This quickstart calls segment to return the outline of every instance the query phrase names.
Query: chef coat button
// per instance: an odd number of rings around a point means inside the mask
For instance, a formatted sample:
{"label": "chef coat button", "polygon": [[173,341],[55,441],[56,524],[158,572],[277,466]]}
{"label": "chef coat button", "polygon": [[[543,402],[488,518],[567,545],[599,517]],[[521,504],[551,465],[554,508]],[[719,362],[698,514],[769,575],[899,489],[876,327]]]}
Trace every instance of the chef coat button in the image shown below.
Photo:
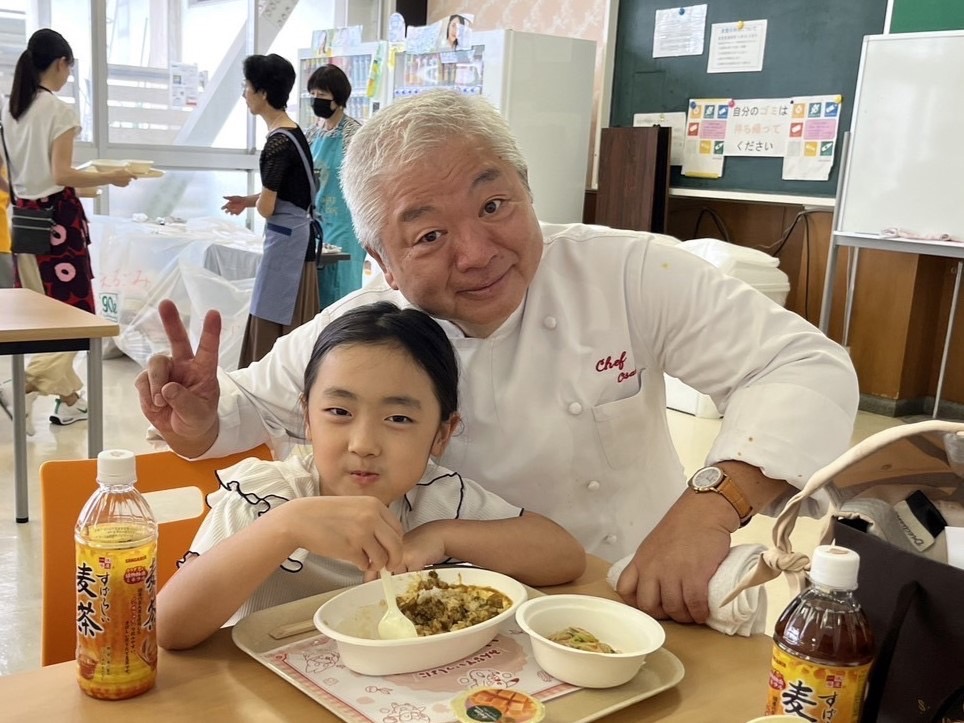
{"label": "chef coat button", "polygon": [[547,316],[543,321],[544,325],[547,329],[552,330],[557,327],[557,322],[556,318],[551,316]]}
{"label": "chef coat button", "polygon": [[596,480],[592,480],[587,483],[587,489],[590,491],[597,491],[600,487],[600,483]]}
{"label": "chef coat button", "polygon": [[611,545],[616,543],[617,539],[617,535],[608,535],[604,537],[604,542]]}
{"label": "chef coat button", "polygon": [[577,402],[574,402],[569,405],[568,409],[569,413],[573,415],[577,415],[581,414],[583,408],[581,404]]}

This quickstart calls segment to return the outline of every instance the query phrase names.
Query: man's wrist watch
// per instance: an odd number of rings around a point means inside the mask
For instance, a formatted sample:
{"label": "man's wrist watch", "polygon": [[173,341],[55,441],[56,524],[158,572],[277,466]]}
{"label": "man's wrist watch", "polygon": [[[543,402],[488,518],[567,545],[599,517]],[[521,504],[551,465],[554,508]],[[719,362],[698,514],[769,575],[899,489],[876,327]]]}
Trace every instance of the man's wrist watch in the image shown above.
{"label": "man's wrist watch", "polygon": [[689,488],[698,493],[711,492],[716,492],[727,500],[738,514],[741,527],[747,524],[753,515],[753,508],[734,481],[720,468],[716,466],[707,466],[698,470],[688,481]]}

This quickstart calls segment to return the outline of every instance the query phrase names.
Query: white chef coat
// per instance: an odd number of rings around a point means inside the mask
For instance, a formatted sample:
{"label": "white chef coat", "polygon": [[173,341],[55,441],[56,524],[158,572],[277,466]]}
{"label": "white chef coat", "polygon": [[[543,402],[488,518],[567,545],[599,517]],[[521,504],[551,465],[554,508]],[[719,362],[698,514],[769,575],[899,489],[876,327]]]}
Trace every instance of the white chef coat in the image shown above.
{"label": "white chef coat", "polygon": [[[451,323],[441,322],[460,356],[462,432],[453,438],[441,462],[475,480],[512,503],[546,515],[567,528],[592,553],[613,561],[634,550],[685,488],[684,474],[667,427],[664,372],[709,395],[725,416],[706,463],[735,459],[760,467],[766,475],[802,486],[812,473],[848,448],[858,397],[856,377],[846,352],[807,322],[743,282],[652,234],[576,224],[543,226],[545,251],[522,305],[489,338],[467,338]],[[276,447],[303,435],[304,421],[299,405],[304,370],[316,337],[329,320],[351,308],[381,300],[411,305],[378,277],[367,286],[327,308],[312,321],[280,339],[266,359],[228,375],[220,371],[219,437],[205,456],[220,456],[270,441]]]}

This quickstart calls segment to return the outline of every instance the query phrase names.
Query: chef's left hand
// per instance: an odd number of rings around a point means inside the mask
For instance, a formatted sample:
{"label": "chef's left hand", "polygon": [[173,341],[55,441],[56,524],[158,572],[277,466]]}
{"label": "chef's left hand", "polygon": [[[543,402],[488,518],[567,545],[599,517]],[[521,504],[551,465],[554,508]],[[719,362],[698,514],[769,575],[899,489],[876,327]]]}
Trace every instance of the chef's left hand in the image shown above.
{"label": "chef's left hand", "polygon": [[632,560],[622,573],[617,584],[617,591],[624,601],[659,619],[670,618],[679,623],[704,623],[708,617],[708,582],[730,550],[730,534],[739,527],[739,519],[734,509],[720,494],[700,494],[686,490],[660,522],[642,542]]}

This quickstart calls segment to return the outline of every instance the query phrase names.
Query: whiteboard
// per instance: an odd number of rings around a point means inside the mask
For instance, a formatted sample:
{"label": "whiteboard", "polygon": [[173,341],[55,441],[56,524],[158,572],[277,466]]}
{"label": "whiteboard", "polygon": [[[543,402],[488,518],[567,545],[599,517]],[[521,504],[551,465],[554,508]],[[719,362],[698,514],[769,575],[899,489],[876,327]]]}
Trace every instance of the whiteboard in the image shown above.
{"label": "whiteboard", "polygon": [[837,232],[877,235],[887,228],[896,227],[919,234],[951,234],[955,239],[964,240],[964,30],[868,36],[864,38],[851,126],[850,147],[839,199]]}

